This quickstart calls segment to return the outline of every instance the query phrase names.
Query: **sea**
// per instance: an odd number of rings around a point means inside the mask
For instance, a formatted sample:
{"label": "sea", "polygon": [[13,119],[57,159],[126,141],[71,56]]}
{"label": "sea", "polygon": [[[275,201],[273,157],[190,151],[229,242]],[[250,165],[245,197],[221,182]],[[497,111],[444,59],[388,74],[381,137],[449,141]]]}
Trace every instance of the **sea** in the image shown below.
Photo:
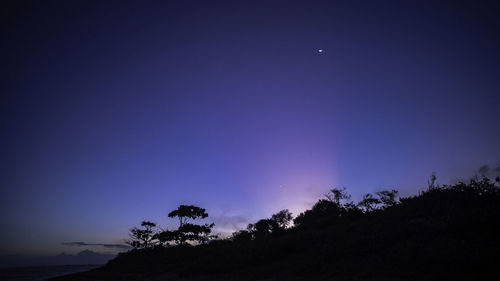
{"label": "sea", "polygon": [[45,280],[49,278],[85,271],[102,266],[103,265],[67,265],[63,266],[47,266],[25,267],[0,268],[0,281],[40,281]]}

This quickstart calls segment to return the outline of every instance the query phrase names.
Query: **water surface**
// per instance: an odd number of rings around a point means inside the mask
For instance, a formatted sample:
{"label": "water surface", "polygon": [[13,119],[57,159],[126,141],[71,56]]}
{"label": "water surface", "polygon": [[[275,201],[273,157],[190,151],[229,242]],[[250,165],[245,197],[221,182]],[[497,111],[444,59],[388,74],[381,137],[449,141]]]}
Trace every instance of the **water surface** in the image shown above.
{"label": "water surface", "polygon": [[50,278],[63,275],[70,274],[78,272],[85,271],[102,266],[100,265],[66,265],[64,266],[48,266],[26,267],[4,268],[0,269],[0,280],[5,281],[41,281]]}

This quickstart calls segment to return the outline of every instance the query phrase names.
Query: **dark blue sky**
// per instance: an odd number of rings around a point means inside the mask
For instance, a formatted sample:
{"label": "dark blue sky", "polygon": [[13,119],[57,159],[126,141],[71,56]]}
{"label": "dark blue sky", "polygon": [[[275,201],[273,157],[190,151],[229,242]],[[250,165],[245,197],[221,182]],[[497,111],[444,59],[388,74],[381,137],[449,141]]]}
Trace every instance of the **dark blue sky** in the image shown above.
{"label": "dark blue sky", "polygon": [[414,194],[424,187],[428,176],[435,171],[442,183],[472,176],[480,165],[500,165],[500,51],[500,11],[493,2],[423,1],[230,1],[129,2],[117,1],[57,1],[34,3],[13,1],[2,8],[1,80],[1,113],[2,123],[0,211],[1,215],[0,254],[45,254],[83,250],[60,243],[78,241],[89,243],[122,243],[130,227],[147,218],[168,226],[166,214],[180,204],[189,203],[205,207],[221,232],[228,232],[287,207],[296,214],[308,207],[332,186],[346,186],[356,200],[364,193],[397,187],[403,195]]}

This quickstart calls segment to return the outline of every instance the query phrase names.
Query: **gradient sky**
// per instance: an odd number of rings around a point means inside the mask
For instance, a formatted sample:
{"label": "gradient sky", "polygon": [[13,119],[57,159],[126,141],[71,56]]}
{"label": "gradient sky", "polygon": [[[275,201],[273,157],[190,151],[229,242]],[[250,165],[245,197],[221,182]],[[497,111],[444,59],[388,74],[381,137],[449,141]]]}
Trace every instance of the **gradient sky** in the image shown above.
{"label": "gradient sky", "polygon": [[[0,113],[2,129],[0,195],[0,254],[40,255],[79,251],[84,248],[60,244],[64,242],[123,243],[129,229],[147,218],[168,226],[167,213],[181,204],[195,204],[206,208],[219,232],[228,232],[287,207],[296,214],[310,206],[332,186],[346,186],[356,201],[364,193],[395,187],[404,195],[416,194],[434,171],[442,183],[471,176],[481,165],[500,166],[500,10],[491,2],[397,1],[227,1],[132,2],[114,1],[41,1],[30,4],[13,0],[2,9],[1,69],[2,73]],[[103,253],[110,249],[93,247]]]}

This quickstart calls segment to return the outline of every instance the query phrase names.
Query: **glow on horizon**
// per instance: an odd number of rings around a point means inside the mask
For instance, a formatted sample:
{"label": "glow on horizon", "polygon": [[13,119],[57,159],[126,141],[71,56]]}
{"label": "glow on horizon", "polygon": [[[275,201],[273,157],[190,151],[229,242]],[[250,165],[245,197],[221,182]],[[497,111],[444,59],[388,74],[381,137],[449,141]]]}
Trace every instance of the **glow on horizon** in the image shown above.
{"label": "glow on horizon", "polygon": [[500,41],[491,11],[478,4],[471,13],[437,2],[432,9],[420,4],[356,5],[334,1],[277,3],[232,1],[218,4],[205,1],[193,4],[165,1],[143,4],[105,2],[99,3],[56,5],[37,4],[36,9],[17,5],[7,6],[4,62],[6,70],[2,90],[7,94],[2,107],[4,145],[0,146],[0,210],[0,226],[10,230],[0,233],[0,254],[39,252],[79,251],[59,243],[76,241],[117,244],[126,239],[128,230],[146,218],[170,227],[167,213],[181,204],[194,204],[205,208],[221,230],[228,231],[269,216],[285,207],[296,215],[310,206],[332,187],[346,186],[355,201],[363,194],[394,187],[406,194],[415,194],[433,171],[441,182],[465,176],[484,164],[498,166],[500,153],[499,106]]}

